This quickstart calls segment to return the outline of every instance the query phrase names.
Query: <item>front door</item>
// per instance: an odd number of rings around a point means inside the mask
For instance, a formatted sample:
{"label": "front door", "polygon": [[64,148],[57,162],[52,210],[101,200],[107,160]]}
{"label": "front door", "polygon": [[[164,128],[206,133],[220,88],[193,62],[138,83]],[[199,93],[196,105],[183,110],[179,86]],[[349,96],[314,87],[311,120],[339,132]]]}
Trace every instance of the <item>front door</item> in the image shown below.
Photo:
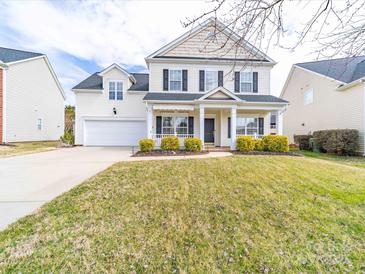
{"label": "front door", "polygon": [[214,129],[215,131],[214,124],[214,119],[212,118],[206,118],[204,122],[204,142],[207,143],[214,143]]}

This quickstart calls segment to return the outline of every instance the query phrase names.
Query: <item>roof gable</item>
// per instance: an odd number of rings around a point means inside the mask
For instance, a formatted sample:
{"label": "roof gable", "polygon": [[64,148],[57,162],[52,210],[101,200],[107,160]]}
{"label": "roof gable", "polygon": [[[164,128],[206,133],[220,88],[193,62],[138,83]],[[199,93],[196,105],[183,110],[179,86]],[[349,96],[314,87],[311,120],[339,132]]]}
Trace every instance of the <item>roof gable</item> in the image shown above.
{"label": "roof gable", "polygon": [[[226,59],[250,61],[273,62],[275,61],[246,41],[242,42],[236,33],[235,33],[222,23],[214,18],[209,18],[208,20],[192,29],[147,57],[147,59],[152,58],[174,58],[172,57],[182,58],[182,57],[195,59],[200,58]],[[226,45],[222,48],[222,44]]]}
{"label": "roof gable", "polygon": [[132,83],[136,83],[136,80],[133,75],[132,75],[127,71],[121,67],[121,66],[115,63],[113,63],[113,64],[106,68],[97,74],[100,76],[104,76],[107,73],[113,69],[117,69],[120,70],[120,71],[128,76],[132,82]]}
{"label": "roof gable", "polygon": [[217,87],[199,98],[199,101],[208,100],[226,100],[241,101],[241,99],[225,88],[223,87]]}

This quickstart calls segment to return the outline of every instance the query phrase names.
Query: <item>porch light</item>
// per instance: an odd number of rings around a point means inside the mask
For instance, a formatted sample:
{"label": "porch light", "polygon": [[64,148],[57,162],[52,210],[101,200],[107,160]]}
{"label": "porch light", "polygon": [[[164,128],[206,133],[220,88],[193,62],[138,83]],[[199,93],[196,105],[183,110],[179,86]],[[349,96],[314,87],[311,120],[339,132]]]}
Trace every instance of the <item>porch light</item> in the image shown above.
{"label": "porch light", "polygon": [[117,111],[115,107],[113,107],[113,112],[115,116],[117,113]]}

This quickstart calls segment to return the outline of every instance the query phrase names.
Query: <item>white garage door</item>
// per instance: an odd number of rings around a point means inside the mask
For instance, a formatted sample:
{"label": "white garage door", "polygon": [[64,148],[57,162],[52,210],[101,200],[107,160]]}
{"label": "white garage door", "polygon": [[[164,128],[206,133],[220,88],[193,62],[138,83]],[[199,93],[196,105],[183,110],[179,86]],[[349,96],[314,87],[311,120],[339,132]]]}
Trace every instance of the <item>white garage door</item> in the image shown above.
{"label": "white garage door", "polygon": [[84,136],[85,140],[84,145],[89,146],[133,146],[138,144],[138,140],[142,138],[146,138],[146,121],[112,121],[89,120],[85,121]]}

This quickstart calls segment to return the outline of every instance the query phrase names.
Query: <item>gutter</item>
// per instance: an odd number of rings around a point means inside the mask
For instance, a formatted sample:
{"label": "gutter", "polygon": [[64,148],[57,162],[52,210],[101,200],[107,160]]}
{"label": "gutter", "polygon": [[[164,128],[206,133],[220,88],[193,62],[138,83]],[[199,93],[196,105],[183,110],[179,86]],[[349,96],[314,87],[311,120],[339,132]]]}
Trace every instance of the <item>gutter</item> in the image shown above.
{"label": "gutter", "polygon": [[339,91],[343,91],[347,89],[357,85],[358,84],[364,83],[365,81],[365,77],[363,77],[347,84],[343,84],[339,86],[338,86],[336,90]]}

